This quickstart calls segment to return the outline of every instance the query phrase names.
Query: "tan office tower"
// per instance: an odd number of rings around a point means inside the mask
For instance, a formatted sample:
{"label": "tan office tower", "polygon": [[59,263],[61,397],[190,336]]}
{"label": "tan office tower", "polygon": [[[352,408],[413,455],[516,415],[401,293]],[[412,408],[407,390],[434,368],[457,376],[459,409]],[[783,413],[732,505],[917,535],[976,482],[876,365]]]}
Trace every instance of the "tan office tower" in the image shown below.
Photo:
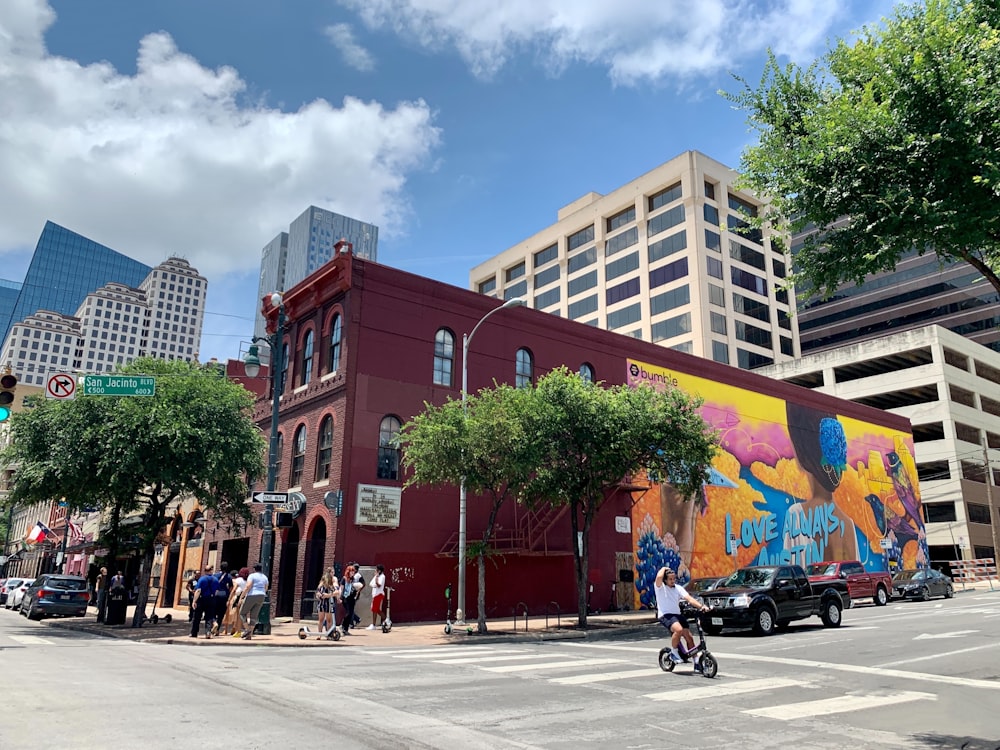
{"label": "tan office tower", "polygon": [[745,218],[762,210],[758,198],[735,187],[737,172],[699,152],[687,151],[607,195],[590,192],[559,211],[556,223],[470,270],[471,289],[503,299],[523,297],[530,306],[547,312],[746,369],[794,358],[799,353],[796,322],[788,307],[791,294],[779,288],[786,278],[786,258],[772,249],[767,235],[749,227]]}

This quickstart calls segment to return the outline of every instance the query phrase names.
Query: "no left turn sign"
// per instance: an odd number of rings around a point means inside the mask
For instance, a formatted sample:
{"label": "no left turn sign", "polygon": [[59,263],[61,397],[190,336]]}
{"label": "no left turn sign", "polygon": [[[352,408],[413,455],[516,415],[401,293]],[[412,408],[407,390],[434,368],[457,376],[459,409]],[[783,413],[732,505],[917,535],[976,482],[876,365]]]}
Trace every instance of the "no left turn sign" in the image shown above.
{"label": "no left turn sign", "polygon": [[61,400],[74,399],[76,395],[76,381],[74,377],[63,373],[48,375],[46,382],[46,397]]}

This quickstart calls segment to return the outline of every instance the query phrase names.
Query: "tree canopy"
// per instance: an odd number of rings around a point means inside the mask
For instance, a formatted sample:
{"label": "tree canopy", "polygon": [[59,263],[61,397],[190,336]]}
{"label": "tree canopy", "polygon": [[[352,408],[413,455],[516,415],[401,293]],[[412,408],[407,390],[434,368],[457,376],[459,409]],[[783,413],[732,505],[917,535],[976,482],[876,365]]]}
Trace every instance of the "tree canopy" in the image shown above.
{"label": "tree canopy", "polygon": [[254,397],[241,386],[220,376],[218,369],[187,362],[142,358],[118,369],[117,374],[150,375],[156,377],[156,391],[153,397],[81,396],[71,401],[45,401],[11,419],[11,444],[5,451],[5,460],[16,465],[9,501],[28,504],[66,498],[69,509],[98,508],[118,514],[141,512],[140,539],[144,557],[140,577],[140,596],[133,625],[141,624],[156,536],[162,529],[168,505],[190,495],[220,516],[249,519],[246,503],[250,487],[263,473],[264,440],[250,417]]}
{"label": "tree canopy", "polygon": [[745,89],[728,97],[744,110],[759,140],[742,154],[744,184],[772,203],[764,221],[781,234],[814,228],[794,257],[794,281],[801,296],[830,295],[843,282],[861,283],[868,274],[891,270],[906,253],[936,253],[942,262],[963,261],[973,266],[1000,292],[1000,213],[996,209],[1000,179],[1000,8],[988,0],[930,0],[902,7],[880,25],[863,29],[853,44],[843,40],[812,66],[780,65],[772,53],[756,87],[739,78]]}

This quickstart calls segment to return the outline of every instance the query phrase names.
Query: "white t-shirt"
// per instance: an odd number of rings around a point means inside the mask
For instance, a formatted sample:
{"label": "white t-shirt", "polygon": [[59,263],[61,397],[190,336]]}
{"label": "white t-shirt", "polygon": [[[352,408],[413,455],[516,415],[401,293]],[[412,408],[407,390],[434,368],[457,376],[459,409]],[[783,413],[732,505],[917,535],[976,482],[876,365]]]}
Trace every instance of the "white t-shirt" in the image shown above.
{"label": "white t-shirt", "polygon": [[665,614],[680,615],[680,601],[687,596],[686,590],[679,584],[670,587],[665,584],[654,584],[654,591],[657,603],[658,618],[663,617]]}
{"label": "white t-shirt", "polygon": [[247,596],[260,595],[265,595],[268,584],[268,578],[261,572],[255,572],[250,574],[247,580]]}
{"label": "white t-shirt", "polygon": [[237,575],[233,580],[233,589],[236,593],[237,597],[240,593],[241,594],[246,585],[246,579],[242,578],[243,577]]}
{"label": "white t-shirt", "polygon": [[371,583],[372,595],[373,598],[384,594],[385,580],[385,574],[376,574],[373,578]]}

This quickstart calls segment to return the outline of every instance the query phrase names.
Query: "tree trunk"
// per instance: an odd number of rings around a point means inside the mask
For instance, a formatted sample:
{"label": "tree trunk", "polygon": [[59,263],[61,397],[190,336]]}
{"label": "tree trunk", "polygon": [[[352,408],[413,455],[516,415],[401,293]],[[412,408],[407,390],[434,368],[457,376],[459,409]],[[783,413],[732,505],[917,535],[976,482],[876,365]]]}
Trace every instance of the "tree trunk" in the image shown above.
{"label": "tree trunk", "polygon": [[104,585],[104,595],[99,603],[98,622],[105,623],[107,608],[107,594],[110,577],[117,573],[117,557],[119,546],[121,503],[116,500],[112,507],[112,513],[110,533],[107,543],[108,553],[105,566],[108,570],[108,574],[105,578]]}
{"label": "tree trunk", "polygon": [[584,629],[587,625],[587,616],[588,612],[587,601],[586,558],[586,539],[583,545],[579,544],[579,532],[578,503],[574,503],[570,510],[573,556],[574,554],[574,570],[576,579],[578,607],[578,626]]}
{"label": "tree trunk", "polygon": [[486,612],[486,570],[485,565],[486,561],[485,550],[481,550],[477,557],[477,562],[478,570],[477,577],[478,583],[477,604],[478,612],[477,629],[478,633],[483,634],[487,633]]}
{"label": "tree trunk", "polygon": [[149,584],[154,556],[157,535],[162,530],[164,506],[154,500],[149,507],[143,542],[142,557],[140,565],[137,596],[135,609],[132,621],[132,627],[142,627],[145,617],[145,611],[148,600]]}

